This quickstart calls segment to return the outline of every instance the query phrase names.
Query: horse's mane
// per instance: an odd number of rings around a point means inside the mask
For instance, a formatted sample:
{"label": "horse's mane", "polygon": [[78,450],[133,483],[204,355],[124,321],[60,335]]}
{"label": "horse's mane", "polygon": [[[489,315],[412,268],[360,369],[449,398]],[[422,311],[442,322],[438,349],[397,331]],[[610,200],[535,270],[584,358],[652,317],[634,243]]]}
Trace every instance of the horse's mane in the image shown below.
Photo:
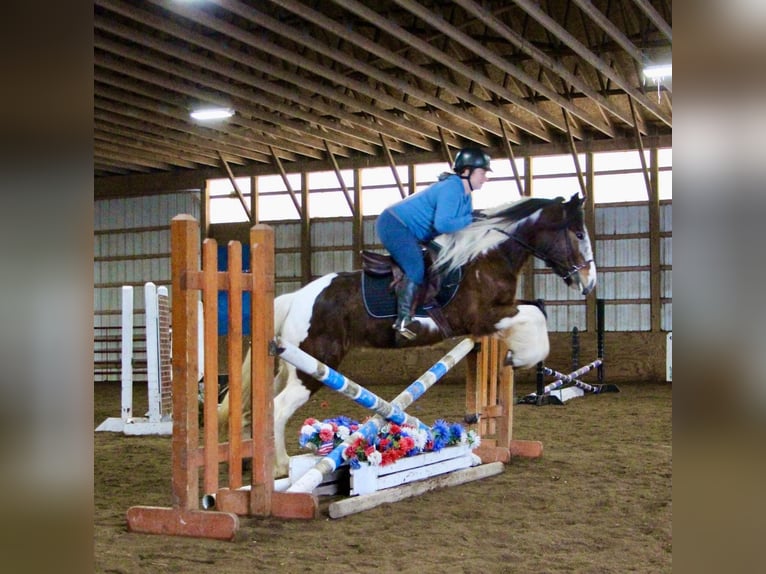
{"label": "horse's mane", "polygon": [[[530,218],[536,218],[540,209],[552,203],[561,202],[563,198],[550,199],[540,198],[522,198],[522,199],[489,209],[481,210],[486,219],[480,219],[459,231],[451,234],[442,234],[434,240],[441,246],[439,254],[434,262],[434,266],[447,272],[463,266],[482,254],[496,247],[508,239],[508,234],[512,234],[519,225]],[[501,229],[503,233],[497,231]]]}

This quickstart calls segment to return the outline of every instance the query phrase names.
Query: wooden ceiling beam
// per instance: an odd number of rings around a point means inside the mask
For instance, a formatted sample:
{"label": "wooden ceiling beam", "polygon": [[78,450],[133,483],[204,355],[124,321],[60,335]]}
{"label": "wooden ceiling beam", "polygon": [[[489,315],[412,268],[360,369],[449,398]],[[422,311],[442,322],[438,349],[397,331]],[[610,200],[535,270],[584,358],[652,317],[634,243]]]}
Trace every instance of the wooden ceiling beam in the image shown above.
{"label": "wooden ceiling beam", "polygon": [[[163,77],[147,72],[144,68],[122,69],[122,73],[129,73],[135,77],[151,77],[150,83],[154,83],[182,93],[193,91],[197,94],[205,95],[205,100],[217,99],[213,93],[200,91],[194,86],[206,86],[215,90],[222,95],[218,97],[229,105],[233,104],[231,95],[235,96],[241,105],[253,105],[253,98],[257,96],[258,102],[283,113],[288,117],[299,117],[304,120],[340,132],[346,136],[364,140],[362,129],[373,130],[365,124],[360,125],[358,129],[345,128],[340,122],[330,122],[315,114],[302,112],[293,104],[281,103],[270,97],[257,95],[250,88],[246,89],[229,82],[225,82],[186,67],[179,66],[170,60],[148,55],[146,51],[124,46],[116,42],[102,38],[96,38],[93,46],[120,57],[165,72]],[[254,88],[274,92],[283,97],[296,99],[294,91],[265,80],[260,81],[256,78],[238,71],[232,71],[236,76]],[[213,63],[167,44],[166,50],[173,56],[193,64],[213,68],[218,67]],[[307,108],[317,107],[318,100],[309,100],[304,98],[299,102]],[[179,78],[187,80],[190,84],[183,84],[167,77],[167,72],[171,72]],[[346,114],[340,119],[347,119],[351,122],[359,123],[359,118]],[[375,135],[370,130],[367,143],[377,144]],[[125,31],[125,28],[104,23],[111,29]],[[103,59],[96,54],[96,63],[101,64]],[[421,138],[417,145],[426,138]],[[94,24],[99,26],[100,20]],[[120,71],[119,65],[116,71]]]}
{"label": "wooden ceiling beam", "polygon": [[[209,140],[193,136],[187,133],[183,133],[177,130],[143,120],[136,113],[124,115],[107,110],[101,107],[94,110],[94,125],[104,131],[118,129],[137,138],[141,138],[150,142],[162,142],[167,147],[176,149],[180,153],[184,154],[191,153],[211,158],[216,158],[215,147],[213,143],[208,144]],[[225,158],[231,163],[245,165],[250,161],[254,160],[243,155],[241,150],[221,145],[225,150]]]}
{"label": "wooden ceiling beam", "polygon": [[[458,30],[445,20],[428,8],[411,0],[393,0],[399,5],[430,24],[440,29],[450,38],[498,69],[524,83],[554,103],[597,130],[610,137],[615,135],[612,127],[601,119],[583,110],[559,94],[525,72],[520,67],[513,65],[496,53],[489,50],[479,42],[464,32]],[[563,132],[567,131],[565,125],[541,110],[533,108],[529,110]],[[581,140],[583,136],[582,133],[577,134],[574,130]]]}
{"label": "wooden ceiling beam", "polygon": [[672,42],[672,29],[664,19],[648,0],[632,0],[644,13],[647,17],[668,40]]}
{"label": "wooden ceiling beam", "polygon": [[[373,41],[360,34],[350,27],[306,6],[295,0],[279,0],[280,7],[289,10],[346,42],[353,44],[379,58],[379,62],[390,64],[438,87],[444,88],[457,98],[466,101],[476,108],[498,117],[512,117],[506,110],[474,95],[425,68],[414,63],[409,59],[398,55],[378,41]],[[316,52],[341,62],[366,76],[391,87],[409,97],[419,99],[427,104],[476,126],[483,131],[495,132],[484,120],[422,89],[396,74],[387,73],[380,68],[352,57],[347,53],[318,43],[316,38],[304,32],[299,32],[272,18],[261,16],[257,22],[280,34],[309,47]],[[452,129],[443,123],[442,119],[437,117],[438,125]]]}
{"label": "wooden ceiling beam", "polygon": [[93,155],[94,159],[103,159],[114,160],[133,163],[143,167],[147,167],[152,169],[167,170],[171,168],[171,164],[161,162],[134,154],[127,154],[120,148],[115,149],[116,146],[111,146],[98,142],[94,142]]}
{"label": "wooden ceiling beam", "polygon": [[569,47],[581,58],[615,83],[639,104],[668,126],[672,128],[672,122],[665,112],[612,67],[608,65],[540,8],[533,0],[514,0],[521,8],[542,26]]}
{"label": "wooden ceiling beam", "polygon": [[579,78],[562,63],[550,56],[503,22],[494,14],[478,4],[473,0],[452,0],[484,23],[502,38],[530,57],[541,66],[549,70],[560,77],[563,81],[580,91],[602,109],[606,110],[628,126],[632,128],[632,120],[630,116],[583,80]]}
{"label": "wooden ceiling beam", "polygon": [[[489,78],[476,72],[468,66],[454,59],[450,58],[437,48],[415,36],[391,20],[355,0],[333,0],[344,8],[374,25],[435,61],[473,81],[504,99],[535,116],[540,117],[541,112],[524,99],[500,87]],[[542,129],[535,124],[515,116],[511,118],[503,118],[510,123],[544,141],[551,141],[552,137],[546,129]],[[551,117],[551,123],[557,123]]]}
{"label": "wooden ceiling beam", "polygon": [[[384,130],[391,137],[423,149],[431,149],[425,137],[409,123],[379,108],[374,108],[346,97],[335,89],[323,85],[240,51],[233,50],[220,42],[212,42],[200,35],[190,39],[191,34],[148,13],[112,0],[102,0],[103,4],[136,21],[189,41],[202,48],[223,55],[232,62],[244,64],[265,74],[292,84],[300,89],[289,88],[275,82],[254,76],[234,67],[197,54],[172,43],[144,37],[136,38],[137,31],[108,22],[103,18],[96,18],[94,22],[97,26],[153,48],[158,51],[237,81],[249,89],[244,90],[231,83],[225,83],[229,90],[222,93],[236,93],[244,101],[253,101],[258,91],[268,92],[292,103],[283,105],[289,114],[295,114],[294,105],[298,104],[337,119],[339,124],[343,121],[369,132],[367,142],[377,145],[377,130]],[[230,33],[234,33],[236,28],[209,17],[203,12],[176,4],[165,4],[165,7],[193,19],[197,18],[208,26],[218,26],[224,28]],[[160,60],[140,51],[131,51],[131,58],[148,65],[158,67],[154,60]],[[366,116],[344,111],[336,104],[342,100],[347,106],[359,109],[381,121],[374,123]],[[199,75],[204,85],[219,85],[224,82],[215,82],[207,76]],[[183,70],[165,61],[160,69],[171,65],[177,74],[183,74]],[[332,103],[324,104],[317,94],[327,97]],[[326,122],[324,126],[333,129],[341,129]],[[313,121],[320,124],[322,118],[318,116]],[[308,97],[302,94],[307,91],[315,95]],[[352,135],[359,130],[351,130],[345,135]]]}
{"label": "wooden ceiling beam", "polygon": [[[94,110],[94,130],[99,130],[105,133],[110,133],[120,136],[129,137],[139,141],[143,141],[148,144],[160,146],[188,156],[204,158],[215,166],[217,154],[209,148],[205,148],[179,138],[179,134],[171,138],[167,137],[167,131],[148,124],[137,127],[136,121],[107,112]],[[243,165],[247,163],[244,159],[237,155],[226,153],[225,157],[228,162]]]}
{"label": "wooden ceiling beam", "polygon": [[[190,85],[180,85],[176,82],[144,70],[136,71],[142,83],[120,76],[96,71],[95,80],[137,94],[161,101],[168,99],[168,93],[152,86],[163,86],[166,90],[179,91],[187,96],[195,97],[200,102],[209,101],[215,105],[229,105],[230,101],[209,94]],[[286,152],[318,159],[322,155],[309,144],[314,138],[307,134],[302,136],[294,134],[288,130],[280,130],[277,136],[271,134],[274,130],[271,124],[262,124],[246,117],[252,113],[248,107],[242,107],[243,114],[237,114],[228,120],[228,125],[238,125],[250,131],[247,137],[251,140],[258,141],[265,140],[262,145],[275,145]],[[129,69],[118,64],[118,68],[125,74],[130,73]],[[272,113],[271,121],[275,121]]]}
{"label": "wooden ceiling beam", "polygon": [[174,114],[169,110],[158,110],[156,105],[148,104],[137,98],[118,94],[119,99],[108,101],[103,98],[109,98],[111,93],[102,91],[95,94],[94,105],[96,110],[104,110],[116,114],[132,118],[197,138],[201,143],[206,142],[211,145],[218,145],[230,153],[258,162],[266,163],[270,161],[268,157],[248,146],[238,144],[238,139],[230,137],[224,139],[220,132],[207,128],[192,125],[185,121],[177,119],[182,114]]}
{"label": "wooden ceiling beam", "polygon": [[94,140],[117,144],[124,148],[148,152],[155,155],[159,159],[164,159],[170,163],[172,159],[182,157],[194,163],[196,168],[202,165],[211,166],[217,165],[215,159],[187,151],[180,153],[177,148],[166,146],[165,142],[149,139],[138,132],[134,136],[121,129],[109,129],[102,124],[95,124],[94,129]]}

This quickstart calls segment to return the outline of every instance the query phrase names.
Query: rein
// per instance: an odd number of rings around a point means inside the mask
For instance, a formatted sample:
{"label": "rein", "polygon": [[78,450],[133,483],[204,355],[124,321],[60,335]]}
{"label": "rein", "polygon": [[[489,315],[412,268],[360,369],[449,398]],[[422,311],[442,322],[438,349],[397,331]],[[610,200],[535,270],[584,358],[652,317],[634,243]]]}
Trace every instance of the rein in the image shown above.
{"label": "rein", "polygon": [[[497,231],[515,241],[534,256],[541,260],[548,266],[555,270],[555,261],[551,258],[513,234],[507,232],[499,228],[492,228]],[[569,279],[580,270],[589,266],[592,260],[587,260],[581,264],[568,267],[565,265],[560,265],[561,268],[567,268],[569,272],[565,274],[556,274],[565,280]],[[567,235],[567,244],[571,252],[571,242]],[[562,229],[566,234],[566,229],[563,225]]]}

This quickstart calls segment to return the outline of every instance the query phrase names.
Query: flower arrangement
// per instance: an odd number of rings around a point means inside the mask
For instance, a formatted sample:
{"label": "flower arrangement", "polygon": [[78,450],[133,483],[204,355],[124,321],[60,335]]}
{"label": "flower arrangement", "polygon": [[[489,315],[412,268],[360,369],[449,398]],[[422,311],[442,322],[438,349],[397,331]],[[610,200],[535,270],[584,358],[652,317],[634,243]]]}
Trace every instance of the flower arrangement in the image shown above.
{"label": "flower arrangement", "polygon": [[359,423],[347,417],[340,416],[331,419],[327,419],[321,422],[314,418],[309,418],[305,420],[300,431],[299,443],[301,447],[310,449],[319,455],[323,456],[328,454],[360,427]]}
{"label": "flower arrangement", "polygon": [[[460,423],[449,423],[441,419],[434,422],[433,427],[426,429],[392,423],[385,424],[371,442],[361,437],[356,438],[343,450],[343,458],[353,468],[360,468],[362,463],[384,466],[403,458],[427,452],[436,452],[448,446],[467,444],[474,450],[480,443],[480,436],[473,430],[466,431]],[[320,422],[313,418],[306,419],[302,428],[299,441],[301,446],[313,450],[319,455],[326,455],[343,442],[362,425],[346,417],[338,417]]]}

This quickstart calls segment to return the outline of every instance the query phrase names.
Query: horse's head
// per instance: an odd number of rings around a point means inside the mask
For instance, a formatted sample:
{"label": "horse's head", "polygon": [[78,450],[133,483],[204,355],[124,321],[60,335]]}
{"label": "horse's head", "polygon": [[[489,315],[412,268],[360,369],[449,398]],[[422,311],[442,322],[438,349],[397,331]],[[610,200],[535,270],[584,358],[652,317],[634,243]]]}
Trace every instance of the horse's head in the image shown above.
{"label": "horse's head", "polygon": [[542,260],[569,285],[578,288],[584,296],[590,293],[596,285],[596,268],[589,236],[584,220],[583,204],[586,199],[575,193],[568,202],[558,198],[541,209],[538,218],[529,228],[531,233],[527,234],[530,251]]}
{"label": "horse's head", "polygon": [[462,266],[496,248],[500,248],[514,265],[523,265],[523,260],[511,255],[512,247],[520,247],[528,253],[542,260],[570,286],[576,286],[584,294],[588,294],[596,286],[596,271],[589,236],[584,223],[583,199],[576,194],[567,202],[562,199],[528,198],[498,207],[482,210],[481,215],[473,224],[453,234],[447,234],[439,237],[439,242],[442,247],[435,265],[447,270]]}

